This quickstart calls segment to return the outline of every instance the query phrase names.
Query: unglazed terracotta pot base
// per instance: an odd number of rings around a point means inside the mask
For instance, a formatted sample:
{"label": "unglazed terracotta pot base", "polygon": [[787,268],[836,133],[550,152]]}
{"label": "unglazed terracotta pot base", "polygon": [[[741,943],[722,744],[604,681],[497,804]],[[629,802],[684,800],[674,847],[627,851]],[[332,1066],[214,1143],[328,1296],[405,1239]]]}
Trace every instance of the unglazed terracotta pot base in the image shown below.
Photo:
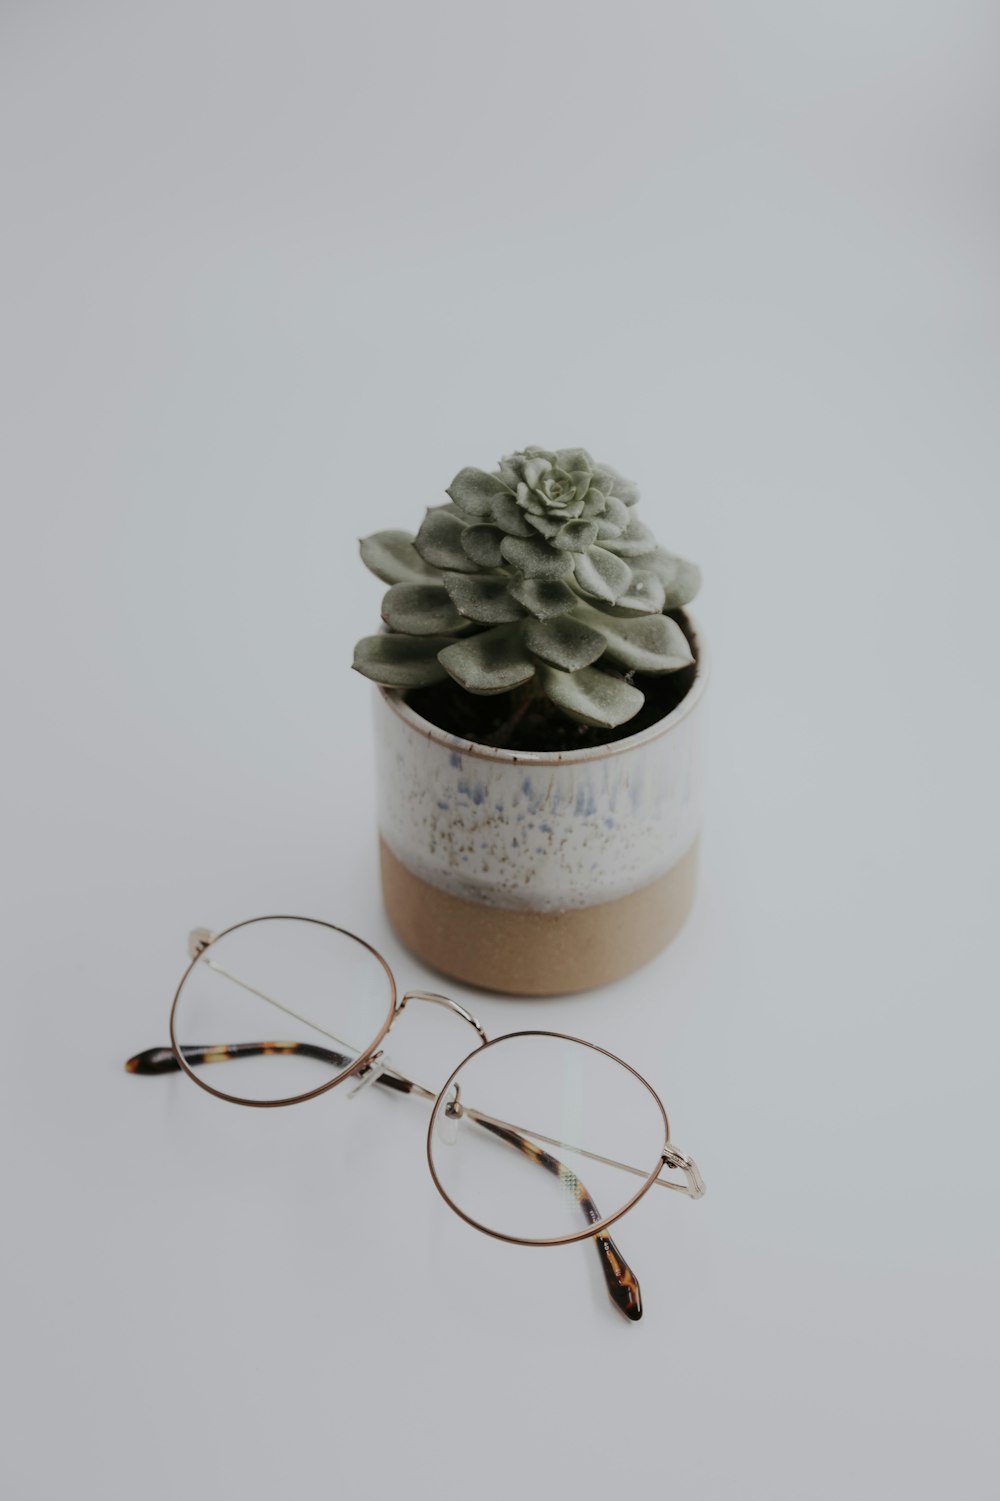
{"label": "unglazed terracotta pot base", "polygon": [[669,872],[634,893],[590,907],[556,912],[537,912],[488,906],[449,894],[411,874],[380,839],[382,884],[387,913],[399,938],[425,963],[449,976],[485,989],[526,996],[565,994],[592,988],[619,978],[649,961],[675,937],[687,917],[693,900],[698,842]]}

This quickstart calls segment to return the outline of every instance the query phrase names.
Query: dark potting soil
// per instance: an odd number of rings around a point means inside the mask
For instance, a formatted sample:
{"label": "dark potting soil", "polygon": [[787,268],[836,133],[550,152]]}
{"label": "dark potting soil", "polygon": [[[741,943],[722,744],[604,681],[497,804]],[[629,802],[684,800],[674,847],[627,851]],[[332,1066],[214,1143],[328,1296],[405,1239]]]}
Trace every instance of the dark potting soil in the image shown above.
{"label": "dark potting soil", "polygon": [[[615,730],[590,727],[569,718],[535,690],[531,682],[516,690],[494,695],[475,695],[464,691],[453,679],[405,694],[405,700],[419,715],[446,732],[482,745],[514,751],[564,752],[603,746],[639,733],[670,714],[684,699],[695,681],[696,663],[671,674],[621,674],[643,692],[646,700],[638,714]],[[691,627],[682,610],[668,613],[681,625],[697,658],[697,644]]]}

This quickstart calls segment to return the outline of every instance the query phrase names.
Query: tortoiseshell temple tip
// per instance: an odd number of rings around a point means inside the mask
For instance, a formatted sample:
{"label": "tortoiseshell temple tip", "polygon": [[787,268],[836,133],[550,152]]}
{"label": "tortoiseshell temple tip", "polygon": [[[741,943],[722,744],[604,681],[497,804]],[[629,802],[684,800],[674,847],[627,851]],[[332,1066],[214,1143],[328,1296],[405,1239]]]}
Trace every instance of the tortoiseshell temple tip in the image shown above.
{"label": "tortoiseshell temple tip", "polygon": [[612,1239],[607,1236],[596,1236],[596,1240],[611,1302],[626,1319],[635,1322],[642,1317],[641,1295],[638,1280]]}
{"label": "tortoiseshell temple tip", "polygon": [[170,1048],[161,1046],[148,1049],[135,1055],[127,1060],[124,1066],[127,1072],[142,1074],[156,1074],[178,1070],[179,1066]]}

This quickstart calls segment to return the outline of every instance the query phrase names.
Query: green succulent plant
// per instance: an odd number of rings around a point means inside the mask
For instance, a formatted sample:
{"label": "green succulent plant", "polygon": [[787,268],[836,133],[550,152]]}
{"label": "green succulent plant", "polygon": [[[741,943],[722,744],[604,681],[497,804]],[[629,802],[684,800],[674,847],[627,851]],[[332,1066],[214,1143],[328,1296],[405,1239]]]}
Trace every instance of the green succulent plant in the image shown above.
{"label": "green succulent plant", "polygon": [[638,487],[579,448],[554,450],[531,447],[503,458],[494,472],[464,467],[448,486],[449,503],[429,508],[416,535],[396,530],[379,532],[360,541],[366,566],[389,586],[381,610],[387,630],[357,642],[354,669],[384,686],[402,690],[425,687],[450,677],[471,694],[497,694],[529,684],[572,719],[610,730],[634,717],[645,697],[632,680],[633,673],[672,673],[692,663],[692,652],[682,628],[664,612],[685,606],[698,591],[699,569],[661,548],[637,515]]}

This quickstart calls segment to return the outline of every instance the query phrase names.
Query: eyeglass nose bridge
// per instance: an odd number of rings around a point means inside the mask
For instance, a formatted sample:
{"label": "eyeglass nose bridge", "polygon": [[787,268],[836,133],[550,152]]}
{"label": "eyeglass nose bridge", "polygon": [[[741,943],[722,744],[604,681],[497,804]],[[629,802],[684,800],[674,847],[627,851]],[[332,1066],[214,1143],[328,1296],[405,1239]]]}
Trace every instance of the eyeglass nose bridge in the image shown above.
{"label": "eyeglass nose bridge", "polygon": [[482,1043],[488,1042],[487,1034],[476,1018],[464,1007],[452,998],[439,993],[420,990],[410,990],[400,997],[396,1004],[394,1017],[400,1015],[410,1000],[420,1000],[439,1005],[451,1010],[476,1031]]}

